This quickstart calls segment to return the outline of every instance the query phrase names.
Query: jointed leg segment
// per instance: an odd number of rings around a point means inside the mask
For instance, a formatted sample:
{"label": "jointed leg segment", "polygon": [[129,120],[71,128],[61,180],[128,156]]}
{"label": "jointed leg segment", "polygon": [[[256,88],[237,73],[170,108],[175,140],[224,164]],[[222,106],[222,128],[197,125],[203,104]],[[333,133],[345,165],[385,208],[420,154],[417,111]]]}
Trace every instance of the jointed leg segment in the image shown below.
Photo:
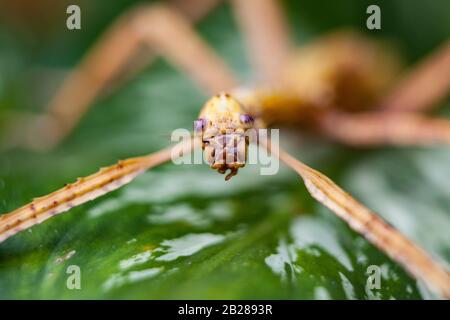
{"label": "jointed leg segment", "polygon": [[385,222],[381,217],[364,206],[343,190],[327,177],[321,173],[309,167],[280,148],[278,152],[269,148],[270,144],[264,146],[287,165],[297,172],[302,178],[311,196],[328,208],[349,225],[354,230],[363,236],[370,242],[388,255],[395,261],[400,264],[412,275],[417,279],[421,279],[435,292],[450,300],[450,274],[445,268],[436,262],[427,253],[405,237],[397,230],[392,226]]}
{"label": "jointed leg segment", "polygon": [[116,164],[102,169],[96,173],[84,178],[80,178],[75,182],[67,185],[61,189],[43,197],[37,198],[30,203],[9,213],[0,216],[0,243],[19,232],[29,228],[46,220],[58,214],[69,210],[74,207],[95,199],[120,187],[130,182],[137,176],[147,170],[169,161],[173,157],[177,157],[191,153],[194,144],[189,140],[171,147],[164,149],[146,156],[126,159],[120,161]]}
{"label": "jointed leg segment", "polygon": [[340,112],[328,112],[317,118],[318,124],[318,128],[322,134],[333,140],[346,144],[356,146],[373,146],[382,145],[411,146],[420,145],[424,146],[435,145],[450,145],[450,120],[446,119],[432,117],[415,113],[395,112],[369,112],[357,114],[353,114]]}
{"label": "jointed leg segment", "polygon": [[[69,132],[85,112],[95,98],[125,66],[137,49],[144,45],[150,46],[153,54],[158,53],[189,74],[198,84],[211,93],[234,87],[235,81],[232,74],[217,56],[196,34],[180,12],[166,5],[153,5],[138,8],[124,16],[118,21],[66,81],[52,102],[46,120],[53,131],[38,135],[30,143],[50,142],[56,143]],[[447,271],[438,264],[422,250],[375,214],[354,199],[324,175],[300,162],[282,150],[276,155],[302,177],[309,192],[318,201],[334,212],[354,229],[400,264],[414,276],[425,281],[428,285],[444,296],[450,299],[450,277]],[[146,170],[170,160],[173,148],[168,148],[147,156],[124,160],[41,198],[10,213],[0,216],[0,242],[17,233],[49,218],[125,185]],[[450,143],[450,121],[428,118],[415,114],[376,112],[353,115],[331,111],[318,120],[320,130],[329,136],[342,142],[355,145],[372,145],[384,143],[399,144],[411,144]],[[265,79],[274,81],[289,50],[288,32],[278,6],[274,0],[232,0],[238,19],[246,35],[257,70]],[[384,103],[391,109],[400,109],[409,104],[409,110],[419,110],[441,97],[450,84],[450,79],[445,71],[449,65],[448,44],[442,54],[414,74],[412,78]],[[410,88],[423,86],[436,75],[441,80],[438,86],[416,102],[410,100]],[[177,145],[182,148],[184,154],[191,150],[191,144]],[[199,12],[187,12],[191,19],[198,19]],[[195,0],[199,3],[207,3],[202,0]]]}
{"label": "jointed leg segment", "polygon": [[368,146],[388,144],[395,145],[424,145],[443,144],[450,145],[450,120],[423,115],[418,113],[432,107],[443,98],[449,94],[450,86],[450,42],[447,42],[439,49],[418,66],[408,73],[396,88],[379,103],[380,111],[368,112],[356,114],[335,111],[325,112],[317,118],[318,128],[323,134],[332,139],[346,144],[358,146]]}
{"label": "jointed leg segment", "polygon": [[235,80],[233,74],[214,52],[196,33],[182,14],[174,7],[167,5],[160,5],[140,6],[122,16],[106,33],[103,37],[86,56],[81,63],[63,83],[60,89],[51,102],[43,123],[39,126],[32,125],[22,128],[26,134],[24,141],[30,147],[50,147],[56,144],[70,132],[87,110],[99,93],[125,68],[139,48],[146,46],[150,49],[149,55],[159,54],[165,57],[173,64],[185,72],[208,93],[215,93],[235,86]]}
{"label": "jointed leg segment", "polygon": [[450,41],[446,41],[437,51],[433,53],[417,66],[413,68],[393,90],[392,93],[387,95],[385,99],[380,103],[380,107],[387,110],[406,111],[422,111],[430,109],[438,102],[449,94],[450,86]]}
{"label": "jointed leg segment", "polygon": [[249,61],[254,67],[258,80],[270,83],[276,81],[288,55],[291,48],[289,28],[286,20],[283,14],[279,1],[275,0],[232,0],[231,3],[247,45]]}

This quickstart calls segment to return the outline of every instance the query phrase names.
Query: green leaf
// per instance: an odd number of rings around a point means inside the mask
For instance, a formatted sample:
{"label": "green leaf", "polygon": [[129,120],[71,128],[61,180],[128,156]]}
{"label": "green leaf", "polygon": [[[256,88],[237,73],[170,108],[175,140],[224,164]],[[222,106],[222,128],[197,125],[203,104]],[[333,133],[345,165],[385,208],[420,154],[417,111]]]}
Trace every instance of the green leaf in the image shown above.
{"label": "green leaf", "polygon": [[[126,187],[54,218],[0,244],[0,299],[127,299],[270,299],[414,299],[431,297],[424,286],[408,276],[403,269],[349,228],[329,211],[312,200],[299,178],[285,167],[275,176],[260,176],[258,167],[249,165],[229,182],[205,166],[178,166],[167,164],[143,175]],[[10,211],[36,197],[60,188],[64,184],[123,158],[148,153],[168,145],[171,130],[182,127],[189,128],[205,98],[187,78],[160,59],[134,79],[98,101],[72,135],[56,150],[44,153],[17,150],[0,153],[0,212]],[[351,150],[314,140],[300,145],[294,135],[282,134],[283,141],[299,158],[333,178],[336,182],[443,261],[450,262],[450,217],[449,150],[433,148],[413,149]],[[27,44],[20,44],[6,35],[0,46],[0,62],[13,59],[14,63],[0,63],[0,103],[0,119],[6,119],[7,110],[39,111],[50,91],[41,81],[32,80],[27,70],[32,69],[42,76],[47,76],[48,52],[52,57],[51,64],[65,64],[68,51],[81,53],[94,41],[95,37],[124,7],[123,3],[102,13],[93,5],[103,26],[86,19],[87,35],[76,38],[67,31],[53,37],[40,55],[27,59]],[[335,28],[345,23],[364,29],[364,3],[347,1],[324,18],[323,5],[292,1],[287,4],[296,39],[303,42],[322,30]],[[228,8],[220,7],[198,26],[200,32],[243,78],[250,78],[241,38]],[[368,268],[373,264],[381,269],[381,289],[366,289]],[[82,288],[70,290],[67,284],[72,278],[69,266],[79,266]],[[401,42],[405,21],[383,32]],[[428,43],[415,46],[410,56],[422,55],[424,48],[431,49]],[[420,16],[420,4],[416,5],[405,14]],[[436,22],[426,30],[430,34],[444,26]],[[389,19],[403,14],[390,7]],[[409,26],[418,20],[410,19]]]}

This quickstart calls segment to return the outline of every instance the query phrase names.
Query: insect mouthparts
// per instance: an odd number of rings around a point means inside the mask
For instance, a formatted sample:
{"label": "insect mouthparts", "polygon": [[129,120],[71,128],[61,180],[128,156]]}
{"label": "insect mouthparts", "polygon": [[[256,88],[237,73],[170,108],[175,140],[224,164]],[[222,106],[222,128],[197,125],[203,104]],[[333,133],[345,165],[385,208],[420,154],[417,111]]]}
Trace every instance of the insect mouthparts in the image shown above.
{"label": "insect mouthparts", "polygon": [[230,180],[233,176],[237,175],[238,171],[238,168],[230,168],[230,172],[225,176],[225,181],[226,181]]}

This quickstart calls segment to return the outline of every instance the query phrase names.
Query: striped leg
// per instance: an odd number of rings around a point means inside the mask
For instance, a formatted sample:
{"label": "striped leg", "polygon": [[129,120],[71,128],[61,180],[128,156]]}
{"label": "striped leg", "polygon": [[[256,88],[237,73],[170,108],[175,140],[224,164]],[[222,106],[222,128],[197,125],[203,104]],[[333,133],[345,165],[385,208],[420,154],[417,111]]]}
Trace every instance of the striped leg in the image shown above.
{"label": "striped leg", "polygon": [[46,220],[56,215],[67,211],[74,207],[95,199],[116,189],[132,181],[135,177],[149,169],[164,163],[170,160],[190,153],[195,145],[189,140],[146,156],[121,160],[116,164],[102,169],[96,173],[83,178],[78,178],[76,182],[67,185],[63,188],[43,197],[37,198],[28,204],[21,207],[7,214],[0,215],[0,243],[5,240],[14,235]]}
{"label": "striped leg", "polygon": [[351,228],[363,236],[370,242],[384,252],[395,261],[401,265],[413,276],[417,279],[421,279],[433,291],[449,300],[450,298],[450,275],[448,271],[438,263],[422,249],[408,239],[399,231],[356,200],[323,174],[309,167],[289,154],[281,149],[278,151],[274,149],[270,150],[270,143],[264,146],[287,165],[299,174],[303,180],[311,196],[329,209],[348,224]]}

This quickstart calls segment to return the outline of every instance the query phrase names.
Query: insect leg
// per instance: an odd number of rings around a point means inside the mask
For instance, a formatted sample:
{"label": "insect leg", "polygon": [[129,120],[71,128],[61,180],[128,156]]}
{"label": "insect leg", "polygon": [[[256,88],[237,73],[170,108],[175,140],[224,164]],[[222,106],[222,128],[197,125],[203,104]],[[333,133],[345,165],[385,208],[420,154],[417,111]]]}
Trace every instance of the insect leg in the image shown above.
{"label": "insect leg", "polygon": [[417,114],[411,112],[407,113],[403,112],[370,112],[354,114],[339,112],[329,112],[317,117],[318,129],[322,134],[331,139],[346,144],[356,146],[399,145],[421,145],[425,146],[432,145],[450,145],[450,120]]}
{"label": "insect leg", "polygon": [[[396,262],[404,267],[415,278],[423,280],[428,287],[435,292],[448,299],[450,298],[450,275],[446,269],[434,260],[426,252],[404,236],[401,232],[386,222],[380,217],[360,203],[334,183],[334,182],[321,173],[309,167],[293,157],[288,153],[280,149],[279,151],[271,150],[273,154],[299,174],[302,178],[310,194],[319,202],[328,208],[349,225],[354,230],[363,236],[370,242],[384,252]],[[270,149],[269,144],[265,147]]]}
{"label": "insect leg", "polygon": [[146,156],[126,159],[120,161],[114,165],[100,169],[97,173],[91,175],[83,178],[79,178],[76,182],[69,184],[62,188],[54,192],[42,197],[34,199],[32,202],[6,214],[0,215],[0,242],[18,233],[44,221],[58,214],[69,210],[74,207],[95,199],[116,189],[130,182],[138,175],[149,169],[164,163],[172,159],[172,157],[177,157],[191,153],[193,146],[192,141],[188,140],[171,147],[164,149]]}
{"label": "insect leg", "polygon": [[290,34],[288,25],[279,2],[275,0],[231,0],[237,21],[241,28],[247,45],[249,60],[253,66],[257,74],[258,80],[270,82],[276,80],[285,61],[286,57],[290,51]]}
{"label": "insect leg", "polygon": [[229,69],[207,44],[202,40],[182,14],[173,6],[162,4],[140,5],[124,14],[109,28],[101,39],[84,58],[79,65],[64,81],[51,101],[46,114],[40,118],[41,122],[18,124],[21,136],[18,142],[28,147],[40,149],[52,147],[62,140],[74,127],[86,112],[92,102],[107,85],[125,68],[140,47],[150,47],[150,56],[157,54],[164,56],[173,64],[184,71],[208,93],[212,93],[235,86],[234,77]]}
{"label": "insect leg", "polygon": [[409,111],[420,111],[429,109],[435,106],[437,103],[448,95],[450,90],[450,41],[449,40],[416,67],[406,74],[397,86],[380,102],[380,107],[388,110]]}
{"label": "insect leg", "polygon": [[190,20],[195,22],[200,20],[216,7],[220,3],[224,0],[168,0],[169,3],[173,5],[179,10]]}

